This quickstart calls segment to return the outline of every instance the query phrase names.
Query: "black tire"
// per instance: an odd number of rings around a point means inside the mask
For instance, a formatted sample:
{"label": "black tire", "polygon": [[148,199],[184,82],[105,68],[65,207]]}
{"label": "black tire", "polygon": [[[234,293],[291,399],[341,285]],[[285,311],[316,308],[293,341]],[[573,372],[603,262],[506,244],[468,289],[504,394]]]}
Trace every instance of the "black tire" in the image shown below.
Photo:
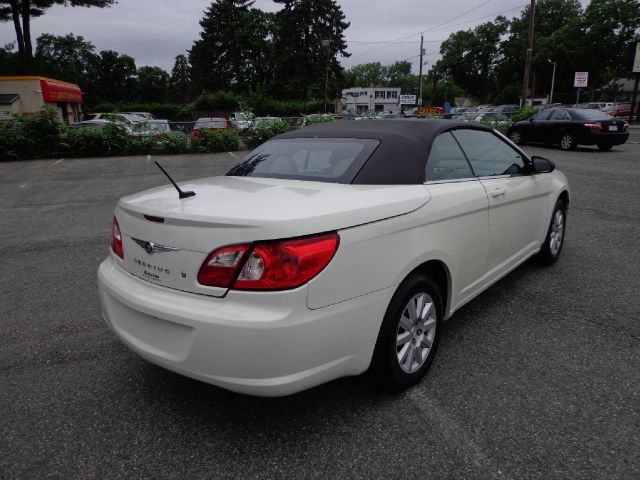
{"label": "black tire", "polygon": [[[422,274],[412,274],[403,281],[394,294],[387,309],[379,332],[372,360],[371,370],[376,382],[386,388],[397,390],[405,389],[419,382],[428,370],[436,353],[439,339],[441,320],[444,312],[443,307],[442,296],[438,287],[430,278]],[[435,317],[435,326],[429,328],[428,335],[426,327],[420,340],[416,341],[414,335],[420,336],[419,324],[414,324],[415,332],[406,330],[401,325],[401,320],[406,321],[407,317],[409,304],[421,295],[425,295],[432,300],[433,310],[429,309],[428,319]],[[421,363],[415,360],[404,361],[402,367],[399,356],[406,346],[397,346],[399,335],[409,334],[412,339],[405,344],[412,352],[421,351],[415,354],[421,356]],[[404,371],[408,363],[416,367],[415,371]],[[431,342],[429,349],[425,351],[423,342]],[[435,328],[433,334],[430,328]],[[432,319],[428,322],[433,324]]]}
{"label": "black tire", "polygon": [[603,151],[607,151],[611,149],[612,149],[613,145],[611,144],[598,144],[597,146],[599,150]]}
{"label": "black tire", "polygon": [[[555,205],[549,224],[549,226],[545,240],[539,252],[536,257],[537,261],[542,265],[552,265],[558,260],[564,244],[564,240],[566,235],[567,206],[563,199],[558,199]],[[557,216],[556,212],[560,212],[562,219],[562,234],[559,240],[559,245],[554,243],[554,234],[555,236],[555,241],[558,242],[557,231]]]}
{"label": "black tire", "polygon": [[513,129],[509,134],[509,138],[514,144],[518,145],[522,145],[523,143],[523,135],[521,131],[517,129]]}
{"label": "black tire", "polygon": [[569,132],[563,132],[560,136],[559,144],[561,149],[567,151],[575,149],[577,145],[574,136]]}

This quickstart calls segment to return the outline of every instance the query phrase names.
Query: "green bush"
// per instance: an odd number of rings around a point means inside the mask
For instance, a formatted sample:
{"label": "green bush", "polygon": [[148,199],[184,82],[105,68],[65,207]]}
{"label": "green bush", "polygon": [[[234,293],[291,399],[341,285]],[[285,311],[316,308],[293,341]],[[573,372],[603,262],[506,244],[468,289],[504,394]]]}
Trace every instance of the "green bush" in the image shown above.
{"label": "green bush", "polygon": [[515,122],[527,119],[532,116],[540,110],[535,107],[521,107],[513,114],[511,118],[512,122]]}
{"label": "green bush", "polygon": [[181,154],[186,152],[188,147],[187,142],[187,137],[184,135],[180,135],[173,133],[162,133],[154,138],[161,143],[161,147],[166,154]]}
{"label": "green bush", "polygon": [[192,107],[196,110],[206,111],[217,110],[225,110],[232,111],[238,108],[239,97],[230,92],[223,91],[219,91],[214,93],[205,93],[201,95],[193,102]]}
{"label": "green bush", "polygon": [[271,138],[275,136],[292,130],[296,128],[292,121],[284,119],[271,119],[259,121],[253,125],[251,129],[247,132],[246,141],[247,146],[252,149],[263,143]]}
{"label": "green bush", "polygon": [[295,100],[278,100],[267,96],[259,92],[255,92],[246,96],[246,103],[252,112],[258,116],[299,116],[302,114],[307,114],[316,113],[322,111],[324,107],[324,100],[318,100],[301,101]]}
{"label": "green bush", "polygon": [[62,134],[65,129],[65,124],[58,118],[56,110],[46,106],[33,116],[14,116],[13,120],[2,124],[0,132],[0,158],[7,160],[21,158],[39,158],[56,155],[62,145]]}
{"label": "green bush", "polygon": [[304,125],[311,125],[323,123],[329,123],[334,121],[336,119],[330,114],[313,114],[304,116],[303,121]]}
{"label": "green bush", "polygon": [[123,155],[135,153],[143,153],[141,145],[138,145],[138,140],[131,138],[125,129],[115,124],[110,124],[100,128],[68,128],[64,137],[64,143],[68,150],[70,155],[75,156],[102,156]]}
{"label": "green bush", "polygon": [[238,150],[238,133],[234,130],[217,130],[203,129],[199,131],[199,137],[193,140],[191,147],[191,151],[195,153],[212,153]]}

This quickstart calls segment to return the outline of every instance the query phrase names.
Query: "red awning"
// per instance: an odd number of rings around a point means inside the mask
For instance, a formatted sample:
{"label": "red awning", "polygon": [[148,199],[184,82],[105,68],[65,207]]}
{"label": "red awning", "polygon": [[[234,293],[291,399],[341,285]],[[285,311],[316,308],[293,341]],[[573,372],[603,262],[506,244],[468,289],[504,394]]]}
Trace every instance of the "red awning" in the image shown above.
{"label": "red awning", "polygon": [[46,102],[53,102],[78,103],[82,103],[82,93],[79,87],[69,84],[60,83],[48,80],[40,80],[43,99]]}

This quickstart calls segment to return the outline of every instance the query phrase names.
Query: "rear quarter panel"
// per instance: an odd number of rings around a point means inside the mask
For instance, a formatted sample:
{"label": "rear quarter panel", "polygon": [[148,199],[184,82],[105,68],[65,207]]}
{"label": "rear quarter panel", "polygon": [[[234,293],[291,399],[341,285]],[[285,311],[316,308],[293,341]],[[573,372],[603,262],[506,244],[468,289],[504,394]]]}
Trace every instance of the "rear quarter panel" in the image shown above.
{"label": "rear quarter panel", "polygon": [[326,269],[309,284],[308,305],[312,310],[390,287],[396,287],[417,267],[430,260],[439,260],[447,266],[450,279],[448,305],[457,298],[458,292],[478,279],[486,269],[486,256],[488,244],[487,200],[481,185],[470,183],[457,185],[455,194],[458,201],[452,203],[450,194],[441,194],[438,189],[444,190],[445,185],[429,186],[431,198],[427,204],[410,213],[385,220],[339,231],[340,245],[334,258]]}

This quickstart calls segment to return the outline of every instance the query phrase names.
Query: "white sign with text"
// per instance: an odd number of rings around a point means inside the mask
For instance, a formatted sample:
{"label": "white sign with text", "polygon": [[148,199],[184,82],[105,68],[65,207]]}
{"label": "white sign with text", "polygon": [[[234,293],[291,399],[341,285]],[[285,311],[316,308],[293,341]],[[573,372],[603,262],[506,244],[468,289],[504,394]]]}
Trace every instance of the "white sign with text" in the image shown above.
{"label": "white sign with text", "polygon": [[574,81],[574,87],[579,88],[586,88],[588,85],[588,72],[575,72]]}
{"label": "white sign with text", "polygon": [[416,104],[416,95],[400,95],[400,104],[407,105],[412,105]]}

